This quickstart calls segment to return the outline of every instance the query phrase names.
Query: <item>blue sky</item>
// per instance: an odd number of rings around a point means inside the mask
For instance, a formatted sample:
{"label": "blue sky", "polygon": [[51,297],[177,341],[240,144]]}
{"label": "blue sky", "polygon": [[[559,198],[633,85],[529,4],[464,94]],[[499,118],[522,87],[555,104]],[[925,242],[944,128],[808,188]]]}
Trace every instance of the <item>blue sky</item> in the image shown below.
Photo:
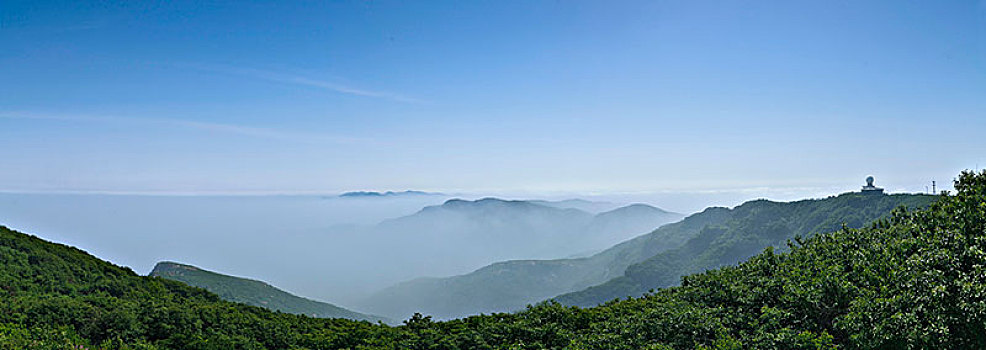
{"label": "blue sky", "polygon": [[855,189],[869,173],[890,189],[920,191],[933,179],[945,184],[962,169],[986,166],[986,17],[984,1],[672,1],[449,1],[149,2],[9,1],[0,2],[0,191],[211,193],[333,192],[359,189],[531,194],[741,190],[763,188],[809,193],[835,188]]}

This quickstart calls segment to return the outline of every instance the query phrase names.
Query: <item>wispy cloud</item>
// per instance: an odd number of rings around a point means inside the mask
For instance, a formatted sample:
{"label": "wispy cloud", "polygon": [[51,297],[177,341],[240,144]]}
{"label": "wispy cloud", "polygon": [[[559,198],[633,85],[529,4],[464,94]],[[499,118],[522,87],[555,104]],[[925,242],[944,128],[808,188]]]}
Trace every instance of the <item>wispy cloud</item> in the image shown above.
{"label": "wispy cloud", "polygon": [[328,143],[343,144],[366,143],[372,140],[363,138],[336,136],[311,133],[296,132],[223,123],[202,122],[168,118],[147,118],[95,115],[44,114],[21,112],[0,112],[0,119],[44,120],[51,121],[97,123],[120,124],[133,124],[145,126],[164,126],[189,129],[267,139],[311,143]]}
{"label": "wispy cloud", "polygon": [[313,78],[258,69],[206,64],[175,64],[177,66],[212,72],[242,76],[257,79],[273,82],[318,88],[338,93],[366,97],[384,99],[402,103],[423,104],[427,102],[423,100],[395,93],[365,89]]}

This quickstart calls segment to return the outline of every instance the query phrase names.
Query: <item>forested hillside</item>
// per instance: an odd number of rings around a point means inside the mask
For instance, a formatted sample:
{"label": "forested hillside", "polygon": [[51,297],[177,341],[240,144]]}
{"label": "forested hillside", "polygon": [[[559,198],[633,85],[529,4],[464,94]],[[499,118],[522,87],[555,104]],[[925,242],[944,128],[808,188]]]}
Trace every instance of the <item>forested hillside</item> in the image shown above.
{"label": "forested hillside", "polygon": [[915,194],[865,194],[857,192],[816,200],[805,200],[787,203],[762,200],[750,201],[728,211],[724,221],[707,225],[680,247],[659,253],[638,263],[628,266],[624,274],[600,285],[591,287],[585,290],[560,296],[555,299],[565,305],[592,306],[617,298],[641,295],[651,289],[676,285],[682,276],[742,261],[758,253],[767,247],[784,247],[788,240],[811,234],[835,231],[844,225],[850,228],[859,228],[875,220],[888,216],[895,207],[904,206],[911,209],[927,207],[933,200],[934,196]]}
{"label": "forested hillside", "polygon": [[[483,313],[517,311],[526,305],[564,294],[557,300],[568,305],[591,306],[620,297],[637,296],[656,286],[675,285],[683,275],[741,261],[761,251],[768,246],[782,246],[790,237],[837,230],[845,223],[849,228],[858,228],[890,213],[896,207],[902,205],[912,208],[926,207],[934,196],[904,194],[888,195],[847,194],[823,199],[791,202],[751,201],[734,208],[709,208],[676,223],[666,225],[587,258],[546,260],[519,260],[496,263],[467,274],[444,278],[423,278],[405,282],[384,290],[373,296],[362,307],[395,318],[404,318],[417,311],[445,319]],[[640,210],[629,205],[621,210]]]}
{"label": "forested hillside", "polygon": [[226,275],[204,270],[194,266],[172,262],[159,262],[149,275],[179,281],[195,287],[203,288],[218,295],[225,300],[261,307],[271,310],[323,318],[343,318],[357,320],[391,322],[385,318],[359,313],[334,305],[304,298],[291,294],[260,281]]}
{"label": "forested hillside", "polygon": [[82,347],[161,349],[608,349],[922,349],[986,349],[986,238],[986,171],[978,174],[962,173],[955,185],[957,195],[943,195],[925,211],[896,210],[892,216],[861,229],[845,229],[792,241],[788,252],[779,253],[770,248],[743,263],[685,277],[680,286],[661,289],[644,297],[612,302],[593,308],[564,307],[556,303],[541,304],[515,314],[498,314],[437,323],[417,315],[398,328],[344,320],[307,318],[224,301],[207,291],[162,279],[138,276],[131,271],[103,262],[77,249],[48,242],[4,228],[0,230],[0,341],[4,348],[71,349]]}

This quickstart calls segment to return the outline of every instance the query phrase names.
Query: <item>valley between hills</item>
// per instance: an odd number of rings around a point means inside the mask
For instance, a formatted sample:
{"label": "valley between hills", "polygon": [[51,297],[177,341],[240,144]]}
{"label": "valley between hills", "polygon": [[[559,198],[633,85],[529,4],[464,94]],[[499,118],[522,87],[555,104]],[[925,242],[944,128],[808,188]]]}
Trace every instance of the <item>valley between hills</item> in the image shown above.
{"label": "valley between hills", "polygon": [[[180,263],[162,262],[147,278],[78,250],[5,228],[0,231],[0,284],[6,292],[0,311],[0,343],[23,348],[86,346],[106,348],[353,348],[407,348],[430,347],[457,349],[517,347],[610,349],[707,347],[714,348],[877,348],[921,344],[955,348],[977,347],[984,322],[975,310],[986,310],[986,301],[978,291],[984,284],[973,271],[986,262],[982,237],[986,232],[986,173],[964,172],[956,182],[956,194],[928,195],[847,193],[827,198],[790,202],[750,201],[734,208],[710,208],[587,257],[556,260],[504,261],[465,275],[418,282],[427,293],[444,293],[421,304],[447,299],[463,310],[473,307],[462,303],[510,293],[498,291],[453,300],[454,293],[502,288],[506,281],[581,281],[568,292],[520,307],[440,321],[417,311],[400,323],[295,296],[259,281],[223,275]],[[902,321],[922,332],[906,332],[888,326]],[[592,267],[607,264],[609,270]]]}

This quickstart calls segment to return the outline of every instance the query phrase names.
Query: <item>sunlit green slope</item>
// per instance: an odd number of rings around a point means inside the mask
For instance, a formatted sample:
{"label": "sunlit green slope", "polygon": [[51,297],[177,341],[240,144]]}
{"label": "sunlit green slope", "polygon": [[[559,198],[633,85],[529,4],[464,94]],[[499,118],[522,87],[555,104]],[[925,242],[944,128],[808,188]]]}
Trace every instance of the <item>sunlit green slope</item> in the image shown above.
{"label": "sunlit green slope", "polygon": [[893,209],[902,206],[913,209],[927,207],[933,200],[935,196],[916,194],[864,194],[856,192],[822,199],[803,200],[792,202],[775,202],[764,200],[749,201],[732,209],[725,209],[717,222],[712,222],[702,227],[682,246],[662,252],[627,267],[622,275],[597,286],[555,298],[565,305],[592,306],[617,298],[641,295],[651,289],[676,285],[682,276],[742,261],[758,253],[768,246],[784,247],[788,240],[801,236],[834,231],[842,227],[859,228],[877,219],[887,217]]}

